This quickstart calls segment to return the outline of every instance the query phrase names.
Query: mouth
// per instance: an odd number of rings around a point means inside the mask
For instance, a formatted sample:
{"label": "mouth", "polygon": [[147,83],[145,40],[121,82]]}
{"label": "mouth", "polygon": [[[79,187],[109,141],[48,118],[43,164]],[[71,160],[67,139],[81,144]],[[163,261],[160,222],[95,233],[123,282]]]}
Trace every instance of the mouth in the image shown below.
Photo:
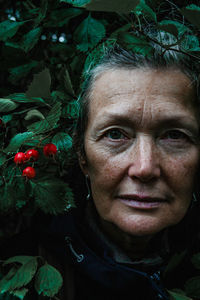
{"label": "mouth", "polygon": [[120,200],[120,201],[129,206],[136,209],[153,209],[158,208],[164,204],[162,203],[166,203],[167,202],[166,199],[158,197],[154,197],[146,195],[146,196],[137,195],[133,194],[132,195],[128,194],[128,195],[123,194],[116,197]]}

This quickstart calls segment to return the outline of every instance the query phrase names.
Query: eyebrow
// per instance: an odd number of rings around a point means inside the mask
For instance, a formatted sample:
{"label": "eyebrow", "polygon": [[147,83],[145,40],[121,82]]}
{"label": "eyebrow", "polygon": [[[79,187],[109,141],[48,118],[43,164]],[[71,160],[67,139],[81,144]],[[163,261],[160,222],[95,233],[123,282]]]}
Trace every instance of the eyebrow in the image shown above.
{"label": "eyebrow", "polygon": [[[155,119],[152,123],[152,129],[158,126],[162,128],[169,127],[181,127],[187,129],[193,133],[193,134],[198,135],[199,133],[199,126],[198,122],[194,119],[187,116],[180,115],[176,114],[178,115],[170,116],[165,116],[156,120]],[[98,128],[105,125],[105,127],[109,125],[116,124],[120,123],[126,126],[134,126],[138,127],[135,121],[132,117],[118,113],[105,113],[104,117],[101,123],[97,124]]]}

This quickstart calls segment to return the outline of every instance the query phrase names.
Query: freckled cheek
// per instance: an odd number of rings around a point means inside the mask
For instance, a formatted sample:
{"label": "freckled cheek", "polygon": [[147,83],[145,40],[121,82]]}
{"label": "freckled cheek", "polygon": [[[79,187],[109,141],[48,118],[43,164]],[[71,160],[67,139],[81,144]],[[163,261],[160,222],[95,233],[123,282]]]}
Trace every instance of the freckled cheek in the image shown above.
{"label": "freckled cheek", "polygon": [[99,184],[103,184],[104,186],[108,185],[109,186],[115,183],[120,177],[120,176],[123,172],[123,168],[120,163],[120,162],[113,159],[108,156],[104,155],[97,155],[95,154],[90,156],[88,160],[88,169],[91,180],[94,180],[94,183]]}
{"label": "freckled cheek", "polygon": [[172,184],[177,190],[181,188],[184,194],[186,192],[190,192],[193,188],[199,163],[199,155],[197,154],[195,155],[187,155],[186,157],[178,159],[169,163],[170,167],[168,169],[169,174],[168,174]]}

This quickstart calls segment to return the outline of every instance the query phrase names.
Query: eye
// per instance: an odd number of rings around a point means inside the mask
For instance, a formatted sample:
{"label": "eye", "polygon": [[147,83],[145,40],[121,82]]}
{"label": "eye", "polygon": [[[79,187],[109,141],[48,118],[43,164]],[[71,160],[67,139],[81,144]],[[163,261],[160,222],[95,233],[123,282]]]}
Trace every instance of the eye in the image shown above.
{"label": "eye", "polygon": [[107,131],[105,135],[105,137],[106,137],[113,140],[119,140],[124,139],[126,138],[125,134],[124,134],[118,129],[111,129]]}
{"label": "eye", "polygon": [[188,138],[188,136],[183,132],[179,130],[170,130],[166,132],[162,137],[162,139],[178,140],[187,140]]}

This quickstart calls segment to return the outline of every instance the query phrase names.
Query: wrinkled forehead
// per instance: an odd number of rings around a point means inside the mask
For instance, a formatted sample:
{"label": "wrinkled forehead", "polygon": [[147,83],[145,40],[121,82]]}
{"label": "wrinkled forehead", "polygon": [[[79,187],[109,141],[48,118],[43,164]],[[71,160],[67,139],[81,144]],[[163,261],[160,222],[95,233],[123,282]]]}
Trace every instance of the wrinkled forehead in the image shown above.
{"label": "wrinkled forehead", "polygon": [[126,69],[120,69],[108,70],[98,76],[93,85],[90,96],[90,109],[94,110],[99,108],[100,102],[104,105],[109,104],[113,102],[120,97],[122,101],[127,98],[127,95],[138,95],[137,99],[140,99],[140,95],[148,100],[150,97],[154,98],[154,95],[160,96],[160,99],[173,99],[179,99],[180,103],[187,108],[194,110],[194,115],[198,114],[197,109],[197,100],[196,93],[191,81],[188,76],[179,70],[174,68],[167,69],[159,69],[142,68],[138,69],[134,69],[130,70]]}

